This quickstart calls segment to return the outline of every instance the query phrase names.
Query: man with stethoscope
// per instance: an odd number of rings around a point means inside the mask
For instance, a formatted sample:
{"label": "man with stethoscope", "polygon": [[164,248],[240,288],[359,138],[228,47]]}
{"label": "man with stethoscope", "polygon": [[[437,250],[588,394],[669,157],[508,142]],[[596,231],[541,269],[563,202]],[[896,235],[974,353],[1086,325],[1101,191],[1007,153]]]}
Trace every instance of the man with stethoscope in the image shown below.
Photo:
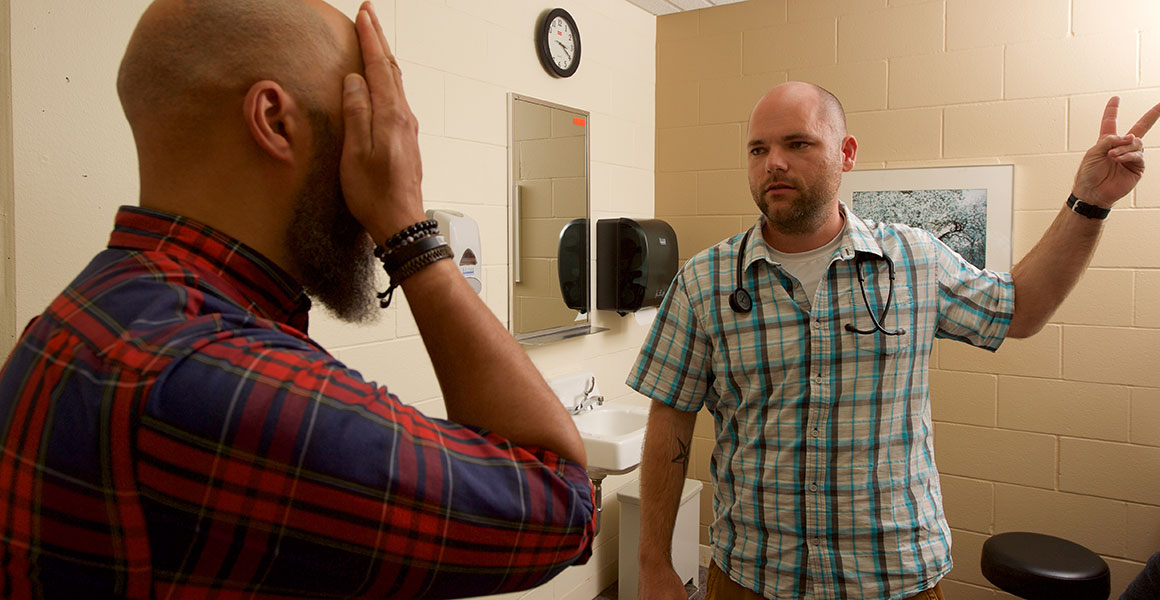
{"label": "man with stethoscope", "polygon": [[1116,132],[1117,97],[1107,103],[1097,143],[1084,156],[1070,196],[1044,237],[1008,274],[980,271],[923,230],[862,220],[837,200],[842,173],[854,167],[858,142],[846,132],[843,108],[831,93],[810,84],[791,82],[773,88],[756,104],[749,123],[747,148],[750,189],[762,215],[753,227],[694,256],[675,277],[627,384],[653,399],[642,462],[641,598],[684,598],[684,588],[670,563],[670,542],[697,412],[705,405],[713,415],[716,441],[710,470],[715,484],[712,557],[705,598],[943,598],[938,582],[950,570],[950,532],[943,514],[932,441],[928,383],[929,356],[935,337],[951,338],[994,351],[1006,337],[1027,337],[1041,329],[1086,268],[1110,207],[1133,188],[1144,171],[1142,137],[1160,116],[1159,104],[1122,136]]}

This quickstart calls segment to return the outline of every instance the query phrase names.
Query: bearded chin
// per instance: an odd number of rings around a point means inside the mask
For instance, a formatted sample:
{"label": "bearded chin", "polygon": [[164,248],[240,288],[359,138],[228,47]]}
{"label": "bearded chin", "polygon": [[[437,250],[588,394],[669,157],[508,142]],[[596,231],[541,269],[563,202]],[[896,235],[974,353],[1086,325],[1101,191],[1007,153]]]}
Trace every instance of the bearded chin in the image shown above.
{"label": "bearded chin", "polygon": [[769,210],[763,211],[773,228],[780,233],[788,235],[804,235],[812,233],[818,229],[826,221],[825,206],[811,198],[813,197],[798,197],[783,213],[771,216]]}
{"label": "bearded chin", "polygon": [[352,323],[366,323],[374,321],[378,315],[375,289],[376,261],[373,255],[373,243],[343,204],[339,210],[325,208],[318,198],[303,198],[297,202],[290,233],[291,255],[298,269],[302,284],[306,291],[338,319]]}
{"label": "bearded chin", "polygon": [[773,230],[785,235],[797,236],[811,234],[818,230],[830,216],[831,200],[837,196],[840,176],[825,180],[820,185],[806,186],[798,186],[799,194],[787,205],[776,211],[764,197],[765,184],[758,188],[751,188],[755,202]]}
{"label": "bearded chin", "polygon": [[302,284],[306,291],[338,319],[352,323],[367,323],[376,320],[379,314],[375,289],[376,261],[373,254],[374,244],[362,226],[347,208],[337,175],[342,146],[324,114],[318,113],[311,118],[315,135],[315,159],[306,180],[294,199],[294,211],[287,235],[288,250]]}

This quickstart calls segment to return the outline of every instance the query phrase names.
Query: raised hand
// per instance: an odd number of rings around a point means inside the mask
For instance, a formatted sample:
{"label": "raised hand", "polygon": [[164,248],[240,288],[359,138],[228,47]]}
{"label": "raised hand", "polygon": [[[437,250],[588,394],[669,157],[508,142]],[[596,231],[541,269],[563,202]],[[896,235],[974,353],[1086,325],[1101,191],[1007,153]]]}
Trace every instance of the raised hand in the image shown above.
{"label": "raised hand", "polygon": [[425,219],[421,191],[422,170],[418,140],[418,123],[405,98],[400,68],[390,49],[370,1],[363,3],[355,20],[366,76],[350,73],[344,81],[343,107],[345,124],[345,137],[340,167],[341,183],[347,206],[377,244],[382,244],[395,233],[412,224]]}
{"label": "raised hand", "polygon": [[1148,110],[1125,135],[1117,135],[1117,118],[1120,98],[1113,96],[1106,105],[1101,123],[1099,137],[1095,145],[1087,151],[1078,170],[1072,192],[1078,198],[1088,203],[1108,208],[1134,188],[1145,170],[1142,138],[1160,118],[1160,103]]}

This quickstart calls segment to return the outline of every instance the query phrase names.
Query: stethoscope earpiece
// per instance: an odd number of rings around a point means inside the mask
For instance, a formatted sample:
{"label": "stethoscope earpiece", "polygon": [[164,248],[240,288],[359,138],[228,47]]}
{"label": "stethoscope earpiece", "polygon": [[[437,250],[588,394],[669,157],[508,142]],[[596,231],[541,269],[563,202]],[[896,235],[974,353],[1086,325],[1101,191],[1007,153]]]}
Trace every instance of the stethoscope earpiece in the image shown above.
{"label": "stethoscope earpiece", "polygon": [[844,327],[846,331],[865,335],[872,334],[876,332],[880,332],[889,336],[900,336],[906,334],[906,329],[900,328],[893,330],[888,330],[883,328],[880,323],[875,323],[874,328],[866,330],[861,330],[855,327],[853,324],[847,323]]}
{"label": "stethoscope earpiece", "polygon": [[871,320],[872,328],[864,330],[856,328],[853,324],[845,324],[845,330],[851,332],[864,335],[871,335],[878,332],[888,336],[901,336],[906,334],[906,329],[900,328],[889,330],[882,325],[886,318],[893,300],[895,279],[895,266],[890,256],[880,247],[882,254],[881,258],[887,263],[889,287],[886,302],[883,307],[881,315],[876,317],[870,306],[865,285],[865,278],[862,272],[862,264],[865,259],[873,255],[866,253],[859,253],[855,261],[855,266],[860,289],[864,304]]}

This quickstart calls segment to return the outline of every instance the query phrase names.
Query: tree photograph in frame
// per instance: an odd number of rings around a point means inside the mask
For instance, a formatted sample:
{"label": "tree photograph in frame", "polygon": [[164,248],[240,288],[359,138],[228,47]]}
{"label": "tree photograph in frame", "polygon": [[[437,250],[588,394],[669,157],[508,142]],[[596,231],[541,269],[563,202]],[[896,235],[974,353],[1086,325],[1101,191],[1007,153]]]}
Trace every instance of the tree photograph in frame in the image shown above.
{"label": "tree photograph in frame", "polygon": [[977,267],[1004,272],[1010,270],[1012,258],[1011,249],[1013,165],[989,165],[985,166],[856,170],[844,174],[839,194],[841,200],[859,217],[885,223],[901,223],[926,230]]}

